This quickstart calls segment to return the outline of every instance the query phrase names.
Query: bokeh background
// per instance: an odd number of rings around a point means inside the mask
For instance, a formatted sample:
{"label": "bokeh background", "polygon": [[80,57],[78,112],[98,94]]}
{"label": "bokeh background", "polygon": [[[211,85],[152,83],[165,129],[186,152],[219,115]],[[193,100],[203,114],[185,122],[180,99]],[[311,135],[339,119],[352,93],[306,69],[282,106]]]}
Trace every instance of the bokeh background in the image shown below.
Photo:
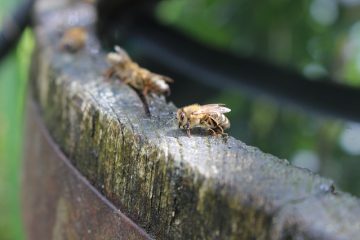
{"label": "bokeh background", "polygon": [[[265,1],[249,0],[166,0],[159,4],[156,14],[160,20],[181,30],[204,44],[240,55],[257,57],[281,66],[295,69],[313,81],[322,76],[328,76],[336,82],[354,87],[360,87],[360,0],[269,0]],[[259,95],[250,97],[245,91],[217,91],[209,98],[197,99],[198,93],[189,91],[188,96],[174,100],[177,105],[191,104],[195,99],[201,102],[222,102],[230,106],[233,111],[229,114],[232,124],[230,134],[250,145],[256,146],[264,151],[289,160],[292,164],[309,169],[326,177],[334,179],[338,188],[360,196],[360,123],[349,122],[308,112],[304,109],[295,109],[282,103],[276,102]],[[24,108],[27,97],[27,86],[28,72],[34,41],[31,30],[27,29],[21,39],[20,43],[8,57],[0,62],[0,239],[24,239],[21,218],[20,192]],[[0,0],[0,23],[20,0]]]}
{"label": "bokeh background", "polygon": [[[6,59],[0,60],[0,240],[24,239],[21,218],[20,195],[21,169],[22,150],[23,142],[24,105],[26,97],[26,86],[28,74],[28,70],[33,42],[32,34],[30,30],[26,30],[18,46],[10,53]],[[5,20],[4,18],[15,5],[20,1],[8,0],[0,0],[0,25]]]}
{"label": "bokeh background", "polygon": [[[299,1],[281,0],[256,1],[252,0],[171,0],[162,2],[157,9],[159,18],[165,23],[174,26],[204,44],[239,55],[259,58],[277,65],[296,70],[307,77],[309,81],[316,81],[321,77],[327,77],[333,81],[356,88],[360,87],[360,0],[303,0]],[[309,169],[314,172],[335,180],[336,187],[358,196],[360,195],[360,123],[349,122],[307,111],[303,108],[290,106],[285,102],[277,102],[260,94],[252,95],[240,90],[233,91],[210,89],[206,90],[213,92],[212,96],[201,98],[201,94],[192,92],[190,87],[186,98],[173,99],[178,106],[190,104],[196,101],[203,103],[216,102],[225,103],[233,110],[229,114],[232,125],[230,131],[231,135],[266,152],[289,160],[292,164]],[[177,94],[176,81],[173,90]],[[348,102],[349,105],[358,103]]]}

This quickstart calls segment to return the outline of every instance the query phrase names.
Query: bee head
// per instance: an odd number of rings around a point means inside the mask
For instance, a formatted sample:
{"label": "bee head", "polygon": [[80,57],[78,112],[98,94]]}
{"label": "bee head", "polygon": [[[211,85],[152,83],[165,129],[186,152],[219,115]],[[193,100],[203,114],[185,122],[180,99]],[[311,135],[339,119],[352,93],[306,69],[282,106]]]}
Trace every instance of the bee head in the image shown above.
{"label": "bee head", "polygon": [[182,129],[188,128],[188,120],[186,115],[184,111],[182,110],[184,109],[180,109],[177,111],[177,115],[176,117],[178,121],[178,124],[179,128],[184,128]]}

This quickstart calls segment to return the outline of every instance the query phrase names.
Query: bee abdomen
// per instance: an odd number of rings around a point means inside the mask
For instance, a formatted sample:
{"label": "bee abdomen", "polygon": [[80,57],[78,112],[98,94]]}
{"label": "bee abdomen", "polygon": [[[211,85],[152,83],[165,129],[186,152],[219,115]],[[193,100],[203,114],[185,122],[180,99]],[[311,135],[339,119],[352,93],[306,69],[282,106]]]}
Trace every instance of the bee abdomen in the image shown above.
{"label": "bee abdomen", "polygon": [[159,78],[154,78],[153,77],[152,82],[160,92],[164,92],[169,91],[169,85],[163,80]]}
{"label": "bee abdomen", "polygon": [[227,117],[223,114],[222,113],[212,114],[212,119],[214,120],[211,125],[212,125],[213,128],[216,128],[218,126],[223,127],[221,128],[226,129],[230,127],[230,122]]}
{"label": "bee abdomen", "polygon": [[219,124],[225,129],[229,128],[230,126],[230,122],[228,118],[223,114],[221,114]]}

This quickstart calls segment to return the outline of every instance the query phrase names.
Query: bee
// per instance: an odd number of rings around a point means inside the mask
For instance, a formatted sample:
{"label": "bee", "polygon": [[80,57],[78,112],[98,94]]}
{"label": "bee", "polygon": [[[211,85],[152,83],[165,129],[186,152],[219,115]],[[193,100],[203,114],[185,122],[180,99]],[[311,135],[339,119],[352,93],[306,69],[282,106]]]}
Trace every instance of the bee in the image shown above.
{"label": "bee", "polygon": [[223,130],[230,128],[230,122],[224,114],[229,112],[232,110],[228,108],[223,104],[210,104],[204,105],[194,104],[178,109],[176,116],[178,123],[179,128],[185,129],[189,138],[191,135],[189,130],[195,127],[199,127],[207,129],[213,135],[227,135]]}
{"label": "bee", "polygon": [[85,28],[81,27],[72,27],[65,31],[62,38],[60,42],[60,49],[64,51],[67,51],[73,53],[78,51],[84,47],[87,40],[87,32]]}
{"label": "bee", "polygon": [[144,96],[146,96],[150,93],[154,93],[158,95],[170,95],[170,88],[168,84],[174,82],[171,78],[161,75],[153,73],[144,68],[140,67],[137,63],[133,62],[132,60],[126,52],[118,46],[115,46],[115,52],[112,52],[107,55],[107,61],[111,66],[105,73],[105,78],[110,78],[114,76],[118,78],[125,83],[129,85],[135,89],[141,91]]}

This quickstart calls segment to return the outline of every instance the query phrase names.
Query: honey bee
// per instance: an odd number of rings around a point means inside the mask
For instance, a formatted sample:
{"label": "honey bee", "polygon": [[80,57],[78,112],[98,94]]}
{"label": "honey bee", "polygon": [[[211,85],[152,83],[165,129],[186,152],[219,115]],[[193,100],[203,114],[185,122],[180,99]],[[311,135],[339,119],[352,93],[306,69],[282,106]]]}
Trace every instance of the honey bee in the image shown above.
{"label": "honey bee", "polygon": [[168,84],[174,82],[171,78],[161,75],[153,73],[144,68],[140,67],[137,63],[133,62],[132,60],[126,52],[118,46],[115,46],[115,52],[112,52],[107,55],[107,61],[111,66],[105,73],[105,77],[110,79],[113,75],[118,78],[125,83],[129,85],[135,89],[141,91],[144,96],[146,96],[150,93],[154,93],[158,95],[170,95],[170,88]]}
{"label": "honey bee", "polygon": [[195,127],[199,127],[207,129],[213,135],[227,135],[223,130],[230,128],[230,122],[224,114],[229,112],[232,110],[228,108],[223,104],[210,104],[204,105],[194,104],[179,109],[176,116],[178,123],[179,128],[185,129],[187,132],[187,134],[190,138],[190,129]]}
{"label": "honey bee", "polygon": [[63,36],[60,42],[60,49],[64,51],[72,52],[72,53],[76,52],[84,47],[87,39],[87,32],[85,28],[81,27],[72,27],[64,32]]}

